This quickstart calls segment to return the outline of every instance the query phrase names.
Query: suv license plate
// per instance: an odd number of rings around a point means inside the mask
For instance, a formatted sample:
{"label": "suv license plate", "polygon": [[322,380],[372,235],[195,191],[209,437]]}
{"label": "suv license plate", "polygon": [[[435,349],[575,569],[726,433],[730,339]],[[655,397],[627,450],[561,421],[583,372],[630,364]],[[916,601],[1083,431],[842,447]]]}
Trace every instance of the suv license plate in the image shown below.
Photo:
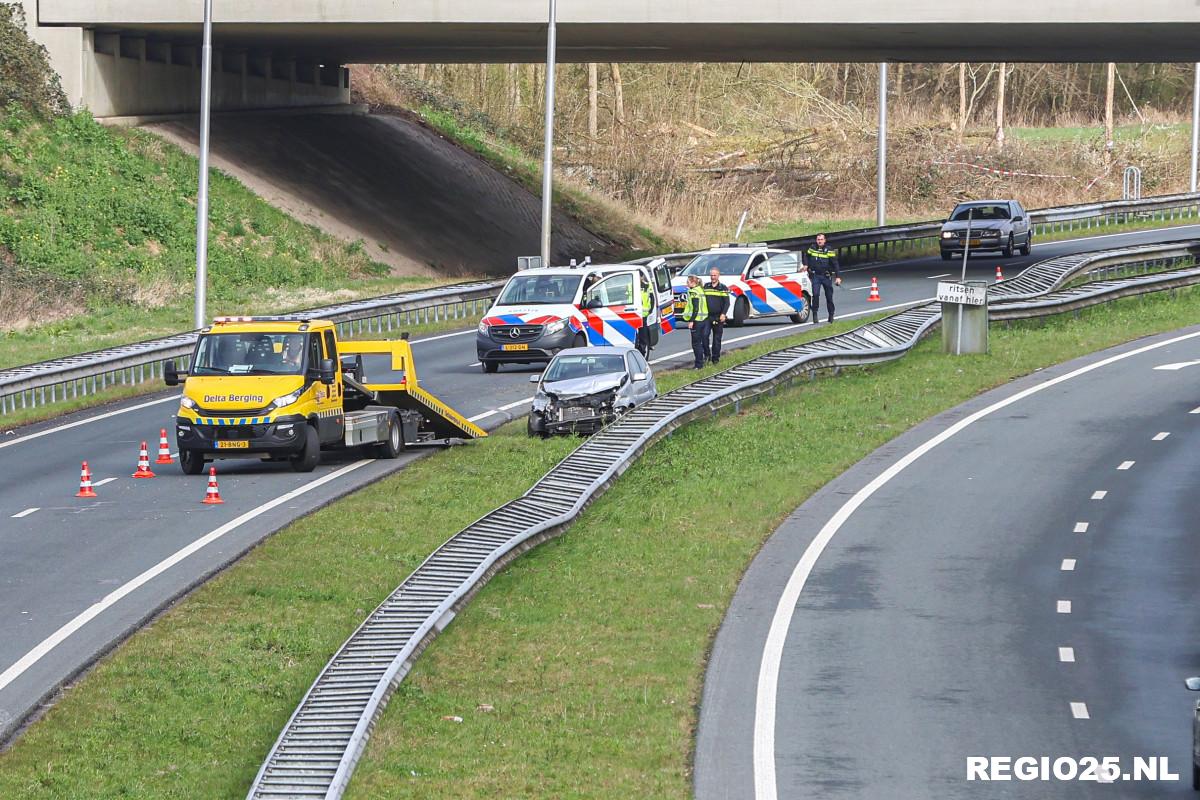
{"label": "suv license plate", "polygon": [[529,348],[528,344],[507,344],[502,346],[503,351],[527,351]]}
{"label": "suv license plate", "polygon": [[219,441],[216,443],[217,449],[249,449],[249,441]]}

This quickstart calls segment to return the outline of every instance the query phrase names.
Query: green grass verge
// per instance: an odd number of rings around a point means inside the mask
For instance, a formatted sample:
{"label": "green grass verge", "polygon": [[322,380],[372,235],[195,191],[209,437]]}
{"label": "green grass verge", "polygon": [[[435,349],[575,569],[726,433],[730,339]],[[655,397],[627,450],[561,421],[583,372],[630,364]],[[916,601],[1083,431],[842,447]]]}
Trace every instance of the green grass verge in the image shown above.
{"label": "green grass verge", "polygon": [[[778,523],[817,488],[913,424],[1011,378],[1106,346],[1193,323],[1200,311],[1200,293],[1127,300],[1045,322],[992,327],[992,354],[953,359],[940,354],[936,338],[898,362],[797,384],[760,403],[683,428],[653,448],[563,537],[524,556],[495,578],[420,659],[385,712],[351,787],[352,798],[690,797],[690,753],[706,652],[745,566]],[[0,797],[241,797],[270,744],[323,663],[359,622],[438,542],[526,487],[575,444],[569,440],[529,441],[516,423],[474,446],[442,453],[291,526],[130,639],[0,757]],[[777,340],[727,355],[728,365],[784,344]],[[659,376],[664,390],[691,379],[691,372]],[[813,408],[838,408],[816,427]]]}
{"label": "green grass verge", "polygon": [[[1103,141],[1104,129],[1103,125],[1091,126],[1022,128],[1006,128],[1006,134],[1012,138],[1033,142],[1055,142],[1070,143],[1091,140]],[[1180,141],[1186,138],[1190,131],[1190,125],[1183,123],[1177,124],[1122,125],[1114,127],[1114,136],[1118,141],[1133,140],[1140,140],[1148,144],[1162,144],[1169,141]]]}

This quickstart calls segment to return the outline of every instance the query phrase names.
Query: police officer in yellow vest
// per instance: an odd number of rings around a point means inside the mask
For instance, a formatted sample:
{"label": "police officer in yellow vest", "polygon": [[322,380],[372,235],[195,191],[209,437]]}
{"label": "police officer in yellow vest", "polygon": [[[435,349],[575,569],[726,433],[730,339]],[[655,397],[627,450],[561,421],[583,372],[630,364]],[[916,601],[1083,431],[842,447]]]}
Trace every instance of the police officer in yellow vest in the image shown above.
{"label": "police officer in yellow vest", "polygon": [[730,290],[720,281],[721,273],[716,267],[710,270],[710,282],[701,286],[706,300],[707,321],[711,332],[711,348],[707,336],[704,343],[704,356],[714,364],[719,363],[724,328],[730,302]]}
{"label": "police officer in yellow vest", "polygon": [[818,322],[821,292],[824,288],[828,309],[828,322],[833,323],[835,307],[833,300],[834,285],[841,286],[841,279],[838,273],[839,266],[836,248],[826,248],[826,237],[823,233],[816,236],[816,244],[805,251],[804,262],[812,282],[812,315],[814,325]]}
{"label": "police officer in yellow vest", "polygon": [[655,323],[650,322],[653,314],[653,298],[648,284],[643,281],[641,289],[641,306],[642,326],[637,330],[636,345],[644,357],[648,357],[651,348],[650,325]]}
{"label": "police officer in yellow vest", "polygon": [[690,274],[687,279],[688,290],[685,301],[685,306],[680,318],[686,323],[691,335],[691,342],[694,358],[694,369],[702,369],[705,365],[704,349],[707,342],[709,327],[707,316],[707,303],[703,292],[700,287],[700,277]]}

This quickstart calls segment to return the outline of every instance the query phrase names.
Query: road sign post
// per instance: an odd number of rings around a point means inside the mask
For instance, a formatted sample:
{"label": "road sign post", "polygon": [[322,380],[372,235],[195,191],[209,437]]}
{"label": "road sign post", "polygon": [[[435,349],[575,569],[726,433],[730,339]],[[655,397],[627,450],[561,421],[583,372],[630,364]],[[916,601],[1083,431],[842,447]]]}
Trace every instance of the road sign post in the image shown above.
{"label": "road sign post", "polygon": [[937,286],[937,300],[941,303],[943,352],[958,355],[969,353],[988,353],[988,316],[987,283],[982,281],[961,282],[939,282]]}

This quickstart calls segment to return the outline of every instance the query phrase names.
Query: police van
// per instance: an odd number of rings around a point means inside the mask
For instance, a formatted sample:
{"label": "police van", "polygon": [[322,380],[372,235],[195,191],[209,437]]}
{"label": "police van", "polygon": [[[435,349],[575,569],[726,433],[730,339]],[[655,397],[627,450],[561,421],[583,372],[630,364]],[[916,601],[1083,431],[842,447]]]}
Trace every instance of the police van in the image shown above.
{"label": "police van", "polygon": [[687,291],[686,278],[691,275],[699,277],[704,285],[709,282],[712,268],[720,270],[721,281],[730,289],[730,310],[727,315],[727,323],[734,326],[743,324],[746,320],[776,316],[786,316],[794,323],[804,323],[810,318],[812,290],[811,281],[801,261],[801,253],[769,247],[761,244],[718,244],[699,254],[672,279],[676,313],[682,313]]}
{"label": "police van", "polygon": [[597,265],[585,264],[520,270],[510,278],[477,328],[477,356],[484,373],[494,373],[504,363],[544,363],[563,349],[590,345],[636,347],[638,331],[643,325],[641,302],[642,286],[648,287],[653,299],[648,332],[650,345],[654,347],[662,333],[670,332],[675,325],[670,273],[663,262],[642,265],[626,264]]}

